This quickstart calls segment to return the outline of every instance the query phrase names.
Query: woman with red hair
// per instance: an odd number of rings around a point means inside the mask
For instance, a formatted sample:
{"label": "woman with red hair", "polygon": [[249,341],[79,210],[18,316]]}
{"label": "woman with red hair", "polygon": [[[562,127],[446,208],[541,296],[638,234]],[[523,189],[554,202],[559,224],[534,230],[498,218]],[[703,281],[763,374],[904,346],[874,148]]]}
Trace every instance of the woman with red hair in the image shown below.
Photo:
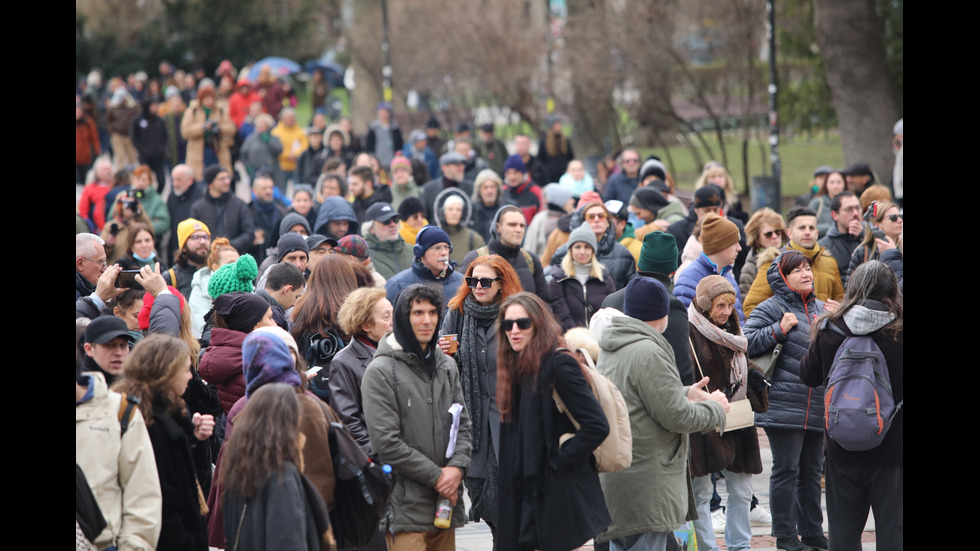
{"label": "woman with red hair", "polygon": [[[606,417],[590,388],[586,371],[565,347],[560,326],[542,300],[532,293],[520,292],[507,298],[499,308],[499,331],[507,337],[499,340],[497,358],[497,405],[501,413],[497,549],[556,551],[576,549],[606,529],[611,521],[603,496],[592,453],[610,433]],[[563,401],[569,414],[581,425],[577,431],[568,416],[559,412],[554,397],[555,393]]]}
{"label": "woman with red hair", "polygon": [[500,413],[494,400],[497,387],[497,318],[501,303],[508,297],[522,290],[518,274],[505,259],[497,255],[478,256],[467,268],[465,280],[449,303],[449,309],[441,329],[440,347],[444,353],[450,354],[450,333],[457,337],[458,351],[452,355],[459,366],[466,408],[470,414],[473,430],[473,446],[472,461],[464,482],[472,503],[469,515],[471,521],[484,520],[496,536],[497,460],[500,438]]}

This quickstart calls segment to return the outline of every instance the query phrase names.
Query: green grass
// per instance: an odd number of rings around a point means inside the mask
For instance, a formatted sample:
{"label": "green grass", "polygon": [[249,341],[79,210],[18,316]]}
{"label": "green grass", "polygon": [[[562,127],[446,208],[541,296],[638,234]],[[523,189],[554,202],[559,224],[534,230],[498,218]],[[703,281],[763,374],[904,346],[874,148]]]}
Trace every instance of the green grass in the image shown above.
{"label": "green grass", "polygon": [[[824,165],[839,167],[843,165],[843,155],[838,134],[829,134],[811,138],[797,137],[790,139],[782,136],[779,149],[781,162],[781,189],[784,211],[791,205],[797,196],[808,193],[813,171],[817,166]],[[670,148],[670,162],[668,167],[680,189],[692,190],[703,168],[697,164],[689,148],[683,145],[677,145]],[[769,149],[767,137],[751,140],[747,149],[748,171],[749,179],[755,176],[772,176],[772,169],[769,157]],[[742,151],[742,142],[740,138],[727,138],[725,146],[728,157],[727,169],[734,179],[737,191],[747,199],[748,184],[744,178]],[[655,154],[668,164],[668,159],[662,148],[641,148],[641,155]],[[717,139],[707,138],[716,155],[720,157]],[[705,161],[710,159],[704,149],[699,147],[701,158]]]}

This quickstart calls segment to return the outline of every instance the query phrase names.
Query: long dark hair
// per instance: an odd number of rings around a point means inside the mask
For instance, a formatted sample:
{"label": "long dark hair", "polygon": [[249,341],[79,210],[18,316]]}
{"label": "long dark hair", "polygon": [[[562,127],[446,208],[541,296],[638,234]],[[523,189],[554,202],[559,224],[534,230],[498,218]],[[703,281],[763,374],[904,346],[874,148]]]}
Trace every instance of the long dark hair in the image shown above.
{"label": "long dark hair", "polygon": [[291,332],[298,341],[309,333],[324,335],[330,330],[338,327],[337,314],[347,295],[358,288],[358,281],[351,262],[343,255],[328,255],[315,263],[305,291],[298,301],[294,311],[294,322]]}
{"label": "long dark hair", "polygon": [[889,312],[895,315],[895,319],[885,329],[894,339],[903,328],[903,295],[899,287],[898,280],[891,268],[887,265],[877,260],[870,260],[859,265],[849,277],[845,294],[836,312],[827,312],[820,316],[811,326],[811,340],[815,337],[824,320],[831,321],[842,318],[852,307],[866,300],[872,300],[882,303],[887,307]]}
{"label": "long dark hair", "polygon": [[283,474],[285,462],[293,462],[298,469],[301,461],[298,441],[299,403],[295,389],[290,385],[279,383],[272,383],[261,386],[249,399],[246,405],[236,417],[234,437],[226,441],[226,453],[222,454],[221,478],[228,492],[247,498],[255,497],[259,489],[270,476]]}
{"label": "long dark hair", "polygon": [[176,392],[174,382],[178,376],[183,376],[182,369],[185,362],[192,359],[190,350],[185,342],[175,337],[160,333],[153,333],[142,339],[133,349],[123,366],[123,377],[113,385],[113,390],[141,399],[139,409],[143,416],[147,426],[153,425],[153,406],[155,401],[165,407],[168,414],[186,414],[187,410],[183,398]]}
{"label": "long dark hair", "polygon": [[[509,421],[512,408],[512,386],[523,377],[530,375],[536,379],[541,367],[542,360],[557,350],[566,346],[560,325],[554,317],[549,307],[537,296],[528,292],[520,292],[506,298],[500,307],[498,317],[497,392],[497,402],[503,421]],[[530,340],[521,352],[514,351],[502,326],[506,311],[513,305],[518,305],[524,308],[531,319],[534,332]],[[583,374],[589,379],[587,371],[583,368]],[[570,351],[565,350],[569,355],[574,358]]]}

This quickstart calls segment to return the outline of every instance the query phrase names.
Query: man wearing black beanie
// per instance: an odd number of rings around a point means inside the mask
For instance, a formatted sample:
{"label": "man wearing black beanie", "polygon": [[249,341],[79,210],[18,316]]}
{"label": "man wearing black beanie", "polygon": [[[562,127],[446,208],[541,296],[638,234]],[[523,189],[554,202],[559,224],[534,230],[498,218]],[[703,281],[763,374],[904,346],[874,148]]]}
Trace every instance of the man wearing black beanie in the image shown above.
{"label": "man wearing black beanie", "polygon": [[247,204],[231,192],[231,174],[226,168],[216,165],[211,165],[204,170],[204,180],[207,187],[207,193],[191,207],[191,217],[204,223],[210,230],[212,240],[221,237],[228,238],[232,246],[241,254],[253,252],[255,239],[253,218]]}

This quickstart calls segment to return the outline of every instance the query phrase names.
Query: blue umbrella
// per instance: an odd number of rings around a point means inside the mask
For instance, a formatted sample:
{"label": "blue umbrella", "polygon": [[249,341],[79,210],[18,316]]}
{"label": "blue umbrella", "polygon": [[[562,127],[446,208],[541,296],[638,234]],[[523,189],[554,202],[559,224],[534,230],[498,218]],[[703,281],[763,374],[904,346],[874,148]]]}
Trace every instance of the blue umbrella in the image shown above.
{"label": "blue umbrella", "polygon": [[333,87],[343,87],[343,76],[345,71],[344,67],[335,61],[329,58],[324,57],[316,60],[308,61],[305,65],[306,72],[312,73],[317,70],[321,70],[326,81]]}
{"label": "blue umbrella", "polygon": [[253,82],[257,82],[260,71],[264,65],[269,65],[274,75],[283,76],[299,72],[302,70],[299,64],[287,58],[271,56],[262,59],[254,63],[248,74],[248,79]]}

